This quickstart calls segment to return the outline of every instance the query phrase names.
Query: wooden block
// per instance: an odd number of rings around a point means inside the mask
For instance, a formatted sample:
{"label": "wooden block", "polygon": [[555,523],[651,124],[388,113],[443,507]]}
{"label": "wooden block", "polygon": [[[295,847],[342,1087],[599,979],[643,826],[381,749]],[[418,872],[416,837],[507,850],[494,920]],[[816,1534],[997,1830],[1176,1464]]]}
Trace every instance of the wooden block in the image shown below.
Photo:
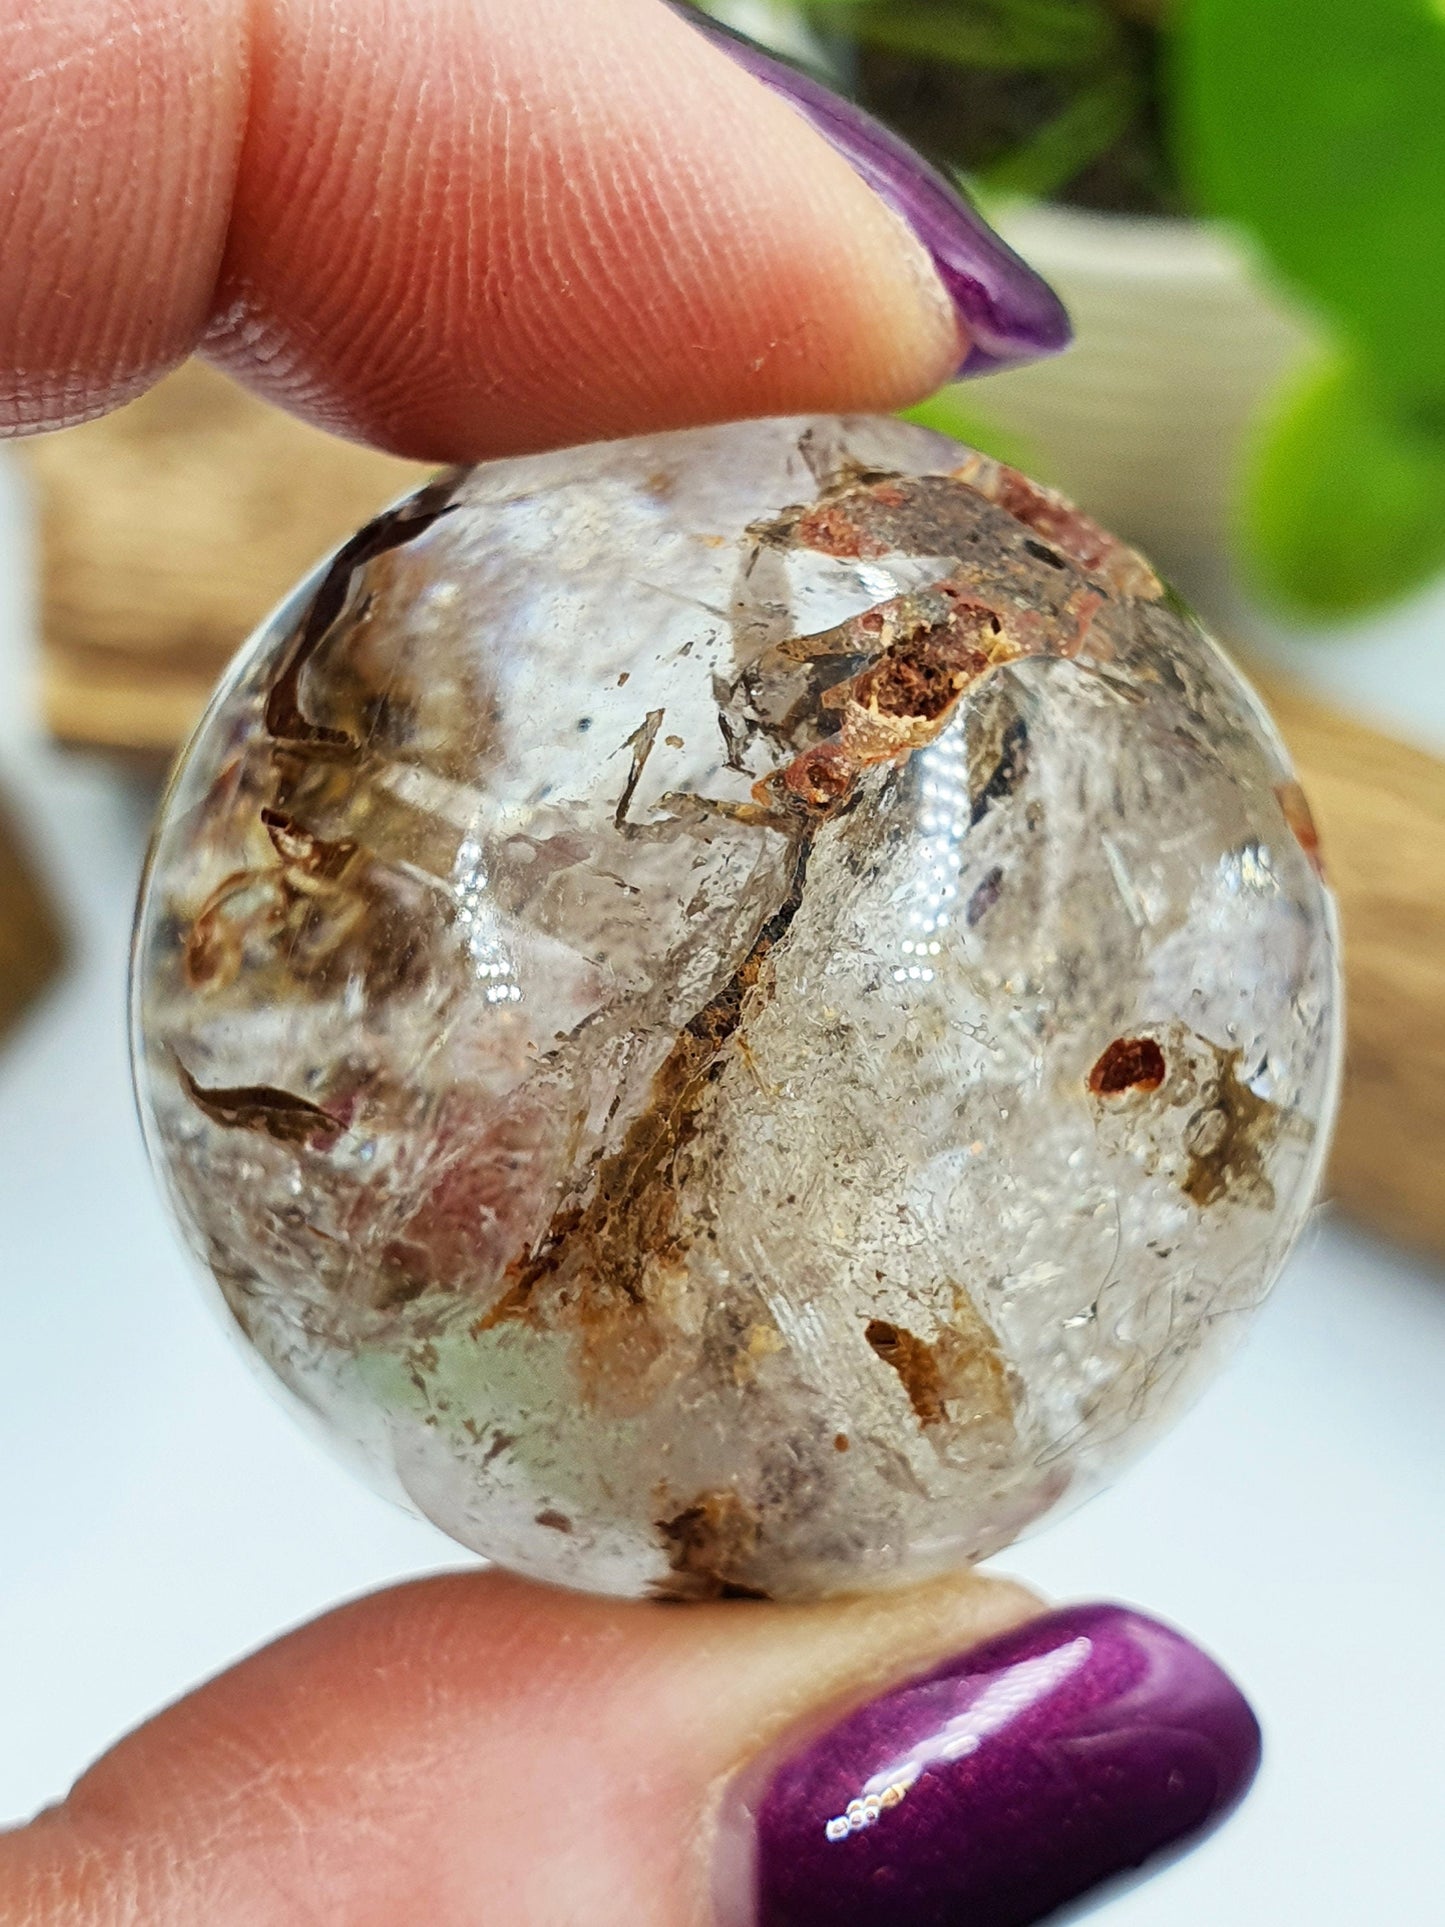
{"label": "wooden block", "polygon": [[1344,938],[1348,1035],[1345,1091],[1330,1177],[1331,1192],[1352,1214],[1390,1236],[1445,1257],[1445,762],[1354,722],[1283,685],[1266,680],[1264,691],[1299,769],[1320,833],[1325,867],[1340,901]]}
{"label": "wooden block", "polygon": [[64,945],[59,920],[28,853],[19,839],[4,799],[0,794],[0,1039],[19,1019],[60,968],[64,956]]}
{"label": "wooden block", "polygon": [[307,428],[195,361],[113,416],[24,444],[39,486],[43,703],[50,729],[63,742],[169,756],[191,728],[215,680],[238,644],[317,560],[391,499],[415,486],[429,471]]}

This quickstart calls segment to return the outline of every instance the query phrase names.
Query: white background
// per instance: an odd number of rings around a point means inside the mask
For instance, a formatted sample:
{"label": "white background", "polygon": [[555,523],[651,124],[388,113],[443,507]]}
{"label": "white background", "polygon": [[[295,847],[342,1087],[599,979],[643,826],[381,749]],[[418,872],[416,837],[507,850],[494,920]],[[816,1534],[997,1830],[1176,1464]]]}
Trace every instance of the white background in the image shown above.
{"label": "white background", "polygon": [[[110,767],[45,748],[31,717],[29,548],[16,469],[0,467],[0,768],[67,906],[76,948],[70,975],[0,1055],[0,1824],[57,1796],[99,1748],[158,1705],[280,1630],[359,1590],[459,1561],[455,1548],[356,1485],[293,1426],[250,1376],[197,1293],[149,1178],[131,1108],[122,1022],[126,945],[149,798]],[[1268,1766],[1243,1813],[1203,1851],[1105,1909],[1111,1927],[1440,1927],[1445,1898],[1445,1276],[1327,1220],[1295,1260],[1245,1352],[1192,1416],[1114,1491],[998,1562],[1057,1596],[1126,1598],[1180,1623],[1225,1660],[1253,1696],[1267,1731]],[[1445,598],[1438,597],[1333,655],[1300,658],[1339,693],[1384,687],[1403,727],[1445,741]]]}

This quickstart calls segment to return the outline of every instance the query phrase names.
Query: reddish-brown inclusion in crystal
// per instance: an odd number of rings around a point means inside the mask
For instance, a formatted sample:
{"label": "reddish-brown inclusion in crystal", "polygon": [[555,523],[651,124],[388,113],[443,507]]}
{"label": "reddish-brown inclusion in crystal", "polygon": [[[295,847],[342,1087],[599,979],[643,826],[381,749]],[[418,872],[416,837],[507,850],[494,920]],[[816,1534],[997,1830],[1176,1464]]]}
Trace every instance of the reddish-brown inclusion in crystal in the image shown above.
{"label": "reddish-brown inclusion in crystal", "polygon": [[1166,1064],[1162,1048],[1150,1037],[1116,1039],[1102,1053],[1089,1074],[1088,1087],[1094,1095],[1111,1096],[1134,1090],[1148,1092],[1158,1089],[1165,1079]]}

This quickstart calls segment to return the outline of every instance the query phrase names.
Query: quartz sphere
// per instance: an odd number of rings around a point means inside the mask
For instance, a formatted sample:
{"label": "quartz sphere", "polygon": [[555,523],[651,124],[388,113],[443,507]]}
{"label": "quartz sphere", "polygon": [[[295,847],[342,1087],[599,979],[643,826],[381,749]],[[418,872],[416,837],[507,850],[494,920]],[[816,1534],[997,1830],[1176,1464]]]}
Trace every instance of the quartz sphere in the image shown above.
{"label": "quartz sphere", "polygon": [[253,1352],[378,1483],[480,1554],[541,1578],[622,1595],[796,1597],[901,1582],[993,1551],[1112,1472],[1191,1397],[1269,1288],[1313,1200],[1339,1058],[1336,935],[1307,811],[1272,728],[1239,676],[1142,560],[1052,493],[944,438],[888,418],[762,421],[547,454],[444,475],[343,546],[243,651],[177,771],[159,824],[140,910],[134,988],[138,1079],[148,1140],[181,1224]]}

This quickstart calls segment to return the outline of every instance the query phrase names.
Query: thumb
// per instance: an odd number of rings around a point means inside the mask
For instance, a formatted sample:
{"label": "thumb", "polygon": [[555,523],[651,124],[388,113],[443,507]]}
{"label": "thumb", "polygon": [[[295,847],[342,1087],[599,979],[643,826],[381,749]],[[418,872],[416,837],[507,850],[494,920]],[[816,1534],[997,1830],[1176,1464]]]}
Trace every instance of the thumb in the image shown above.
{"label": "thumb", "polygon": [[[1247,1708],[1222,1673],[1180,1637],[1117,1608],[1039,1616],[1029,1596],[1003,1581],[964,1577],[903,1594],[807,1607],[618,1605],[489,1574],[442,1577],[361,1600],[283,1639],[153,1720],[100,1761],[62,1806],[0,1844],[0,1917],[29,1927],[206,1926],[473,1927],[480,1919],[525,1927],[771,1927],[815,1921],[842,1927],[966,1918],[982,1927],[1029,1921],[1108,1874],[1201,1829],[1230,1805],[1250,1776],[1256,1735]],[[897,1687],[960,1651],[925,1686]]]}

